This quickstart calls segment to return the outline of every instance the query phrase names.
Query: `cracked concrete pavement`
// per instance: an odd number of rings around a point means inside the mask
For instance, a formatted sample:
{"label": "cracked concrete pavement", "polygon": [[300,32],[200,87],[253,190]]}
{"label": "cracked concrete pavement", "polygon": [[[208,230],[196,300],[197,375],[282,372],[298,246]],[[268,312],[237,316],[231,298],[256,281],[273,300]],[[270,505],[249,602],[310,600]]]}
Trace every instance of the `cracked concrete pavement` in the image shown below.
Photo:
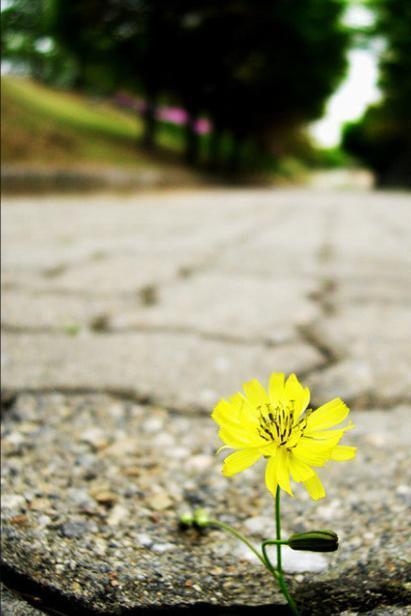
{"label": "cracked concrete pavement", "polygon": [[[310,559],[294,580],[306,614],[328,613],[383,613],[407,613],[405,548],[402,540],[409,530],[402,518],[409,504],[407,418],[410,411],[411,306],[411,197],[400,193],[287,190],[207,190],[121,196],[10,198],[3,202],[2,287],[4,454],[3,487],[9,507],[4,508],[4,554],[9,588],[31,583],[44,602],[63,601],[63,614],[76,608],[105,612],[188,605],[193,610],[202,605],[241,610],[249,606],[282,605],[279,596],[264,584],[263,576],[250,579],[250,561],[237,553],[243,585],[234,576],[233,545],[214,532],[198,540],[175,535],[176,510],[194,503],[210,505],[246,527],[247,510],[267,526],[268,495],[261,495],[261,480],[254,474],[231,484],[221,478],[211,454],[217,443],[208,415],[218,397],[237,391],[244,381],[255,376],[265,382],[272,371],[295,372],[311,386],[315,405],[339,395],[353,407],[354,422],[362,424],[354,441],[366,451],[348,478],[345,465],[336,465],[330,476],[330,501],[321,506],[328,525],[334,516],[347,542],[345,551],[330,561]],[[307,503],[301,495],[287,507],[302,529]],[[370,534],[384,533],[390,539],[376,551],[361,529],[372,520]],[[328,597],[320,604],[309,591],[316,571]],[[342,579],[352,586],[352,596],[343,598]],[[114,496],[105,503],[94,496],[98,490]],[[316,507],[310,506],[308,517],[317,526]],[[171,463],[162,463],[163,449]]]}

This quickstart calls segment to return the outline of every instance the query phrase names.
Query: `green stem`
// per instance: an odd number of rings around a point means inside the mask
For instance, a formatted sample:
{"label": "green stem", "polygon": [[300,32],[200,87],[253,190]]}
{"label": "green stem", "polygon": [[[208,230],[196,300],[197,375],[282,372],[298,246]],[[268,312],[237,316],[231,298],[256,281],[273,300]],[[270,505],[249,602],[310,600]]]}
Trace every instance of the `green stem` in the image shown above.
{"label": "green stem", "polygon": [[[277,541],[281,541],[281,516],[280,499],[281,493],[280,488],[281,487],[277,486],[275,501],[275,513],[276,533],[276,537]],[[276,552],[277,554],[277,569],[280,575],[282,575],[282,559],[281,544],[277,544]]]}
{"label": "green stem", "polygon": [[261,561],[264,566],[267,566],[265,559],[246,537],[236,530],[227,524],[218,520],[211,519],[208,521],[208,525],[212,525],[217,526],[225,530],[230,533],[245,544],[257,557]]}
{"label": "green stem", "polygon": [[266,562],[267,568],[274,570],[274,572],[278,575],[276,570],[275,568],[272,564],[266,550],[266,547],[270,545],[287,545],[289,541],[285,540],[264,540],[261,545],[263,556]]}
{"label": "green stem", "polygon": [[276,545],[278,541],[274,540],[269,540],[265,541],[261,544],[262,552],[265,561],[265,565],[267,569],[273,576],[277,581],[279,580],[279,576],[275,568],[272,564],[270,560],[266,550],[266,546],[271,545]]}
{"label": "green stem", "polygon": [[[207,520],[207,525],[211,525],[216,526],[228,532],[241,541],[250,549],[271,574],[278,582],[281,590],[289,605],[294,616],[299,616],[299,613],[293,600],[288,591],[287,585],[283,576],[281,560],[281,545],[288,544],[287,540],[281,540],[279,488],[276,495],[276,521],[277,539],[264,541],[262,544],[262,554],[255,548],[247,538],[238,531],[226,523],[213,519]],[[266,551],[268,545],[277,545],[277,570],[272,564]]]}
{"label": "green stem", "polygon": [[277,564],[277,572],[278,576],[277,579],[283,594],[287,601],[292,612],[295,616],[299,616],[299,612],[293,599],[289,593],[287,584],[284,577],[282,566],[282,556],[281,547],[282,543],[281,536],[281,523],[280,494],[280,487],[277,486],[275,501],[275,510],[276,532],[276,542]]}

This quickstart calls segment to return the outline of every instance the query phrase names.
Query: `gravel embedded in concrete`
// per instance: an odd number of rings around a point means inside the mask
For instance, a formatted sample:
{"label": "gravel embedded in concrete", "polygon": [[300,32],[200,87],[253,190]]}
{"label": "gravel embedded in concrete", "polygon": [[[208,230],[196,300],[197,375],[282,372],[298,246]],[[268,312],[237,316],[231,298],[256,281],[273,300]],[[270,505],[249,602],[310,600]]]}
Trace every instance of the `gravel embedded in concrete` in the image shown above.
{"label": "gravel embedded in concrete", "polygon": [[1,600],[0,607],[2,616],[41,616],[45,613],[32,606],[20,595],[12,591],[5,585],[1,584],[0,590],[1,592]]}
{"label": "gravel embedded in concrete", "polygon": [[[216,605],[268,605],[282,601],[260,564],[253,562],[236,541],[218,530],[183,531],[178,528],[178,513],[201,505],[258,541],[273,532],[271,498],[264,487],[262,463],[229,480],[221,476],[220,460],[213,455],[218,444],[215,427],[211,419],[164,411],[161,407],[148,407],[103,396],[25,395],[19,396],[14,406],[7,411],[3,427],[3,557],[7,564],[42,584],[49,584],[65,596],[82,600],[87,606],[114,611],[121,607],[211,604]],[[353,413],[357,427],[346,440],[359,446],[356,462],[332,464],[321,473],[328,495],[326,500],[314,504],[298,486],[295,499],[283,497],[284,532],[302,531],[314,527],[333,527],[341,538],[341,549],[335,555],[304,554],[304,558],[286,557],[285,564],[294,574],[289,577],[296,595],[306,606],[306,613],[317,613],[309,597],[312,581],[324,588],[321,604],[323,610],[334,601],[342,603],[340,579],[351,580],[351,605],[368,605],[363,594],[370,585],[369,604],[372,608],[378,582],[391,588],[391,601],[405,601],[410,524],[406,515],[410,505],[408,436],[403,430],[411,409],[400,407],[388,413],[379,411]]]}

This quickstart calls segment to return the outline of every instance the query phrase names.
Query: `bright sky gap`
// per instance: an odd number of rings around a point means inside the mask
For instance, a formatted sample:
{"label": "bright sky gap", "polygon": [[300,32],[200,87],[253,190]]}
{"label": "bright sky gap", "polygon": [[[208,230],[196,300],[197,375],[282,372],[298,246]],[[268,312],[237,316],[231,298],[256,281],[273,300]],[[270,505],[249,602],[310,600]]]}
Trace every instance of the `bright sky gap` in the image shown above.
{"label": "bright sky gap", "polygon": [[[340,143],[342,127],[344,123],[361,117],[368,106],[380,99],[381,94],[377,84],[378,80],[378,59],[379,51],[376,47],[367,49],[352,49],[348,54],[349,65],[346,79],[328,101],[323,118],[311,125],[309,131],[319,145],[326,147],[336,146]],[[345,16],[344,21],[347,25],[355,27],[372,25],[374,18],[373,13],[359,4],[355,3],[350,6]]]}

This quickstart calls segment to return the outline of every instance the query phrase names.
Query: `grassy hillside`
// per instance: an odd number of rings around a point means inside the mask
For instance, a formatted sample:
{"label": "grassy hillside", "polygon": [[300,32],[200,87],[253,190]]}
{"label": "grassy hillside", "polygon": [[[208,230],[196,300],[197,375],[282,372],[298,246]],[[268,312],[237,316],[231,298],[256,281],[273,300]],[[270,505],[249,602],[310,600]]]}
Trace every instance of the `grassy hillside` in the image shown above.
{"label": "grassy hillside", "polygon": [[[157,137],[158,150],[150,155],[137,145],[143,129],[142,121],[134,113],[121,110],[108,102],[65,91],[56,90],[29,80],[10,76],[2,77],[1,109],[2,121],[2,163],[27,168],[67,169],[74,168],[83,170],[106,167],[119,167],[133,169],[149,169],[183,175],[181,182],[195,180],[195,172],[181,163],[181,155],[184,145],[184,128],[164,122],[158,124]],[[344,163],[338,150],[339,159],[335,161],[335,151],[320,152],[304,141],[300,145],[298,140],[289,147],[292,154],[270,159],[259,174],[250,174],[252,181],[266,181],[280,183],[304,182],[311,169],[340,166]],[[208,146],[208,136],[203,134],[200,138],[200,153],[204,161]],[[230,144],[222,143],[227,154]]]}
{"label": "grassy hillside", "polygon": [[[142,131],[142,122],[132,114],[119,110],[110,104],[75,94],[54,90],[29,80],[8,76],[2,78],[1,112],[2,116],[2,162],[11,164],[46,165],[62,165],[69,166],[105,164],[109,165],[150,166],[158,163],[137,147],[137,143]],[[159,144],[176,153],[181,150],[182,140],[178,133],[162,125],[159,136]]]}

